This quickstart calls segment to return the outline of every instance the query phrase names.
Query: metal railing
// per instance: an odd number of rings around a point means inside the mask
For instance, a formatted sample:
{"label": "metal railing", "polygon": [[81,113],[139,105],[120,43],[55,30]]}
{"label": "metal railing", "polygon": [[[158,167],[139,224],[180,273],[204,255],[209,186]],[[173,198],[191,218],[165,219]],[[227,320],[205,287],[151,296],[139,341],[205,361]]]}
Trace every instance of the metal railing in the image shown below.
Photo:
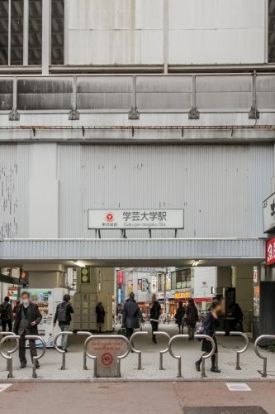
{"label": "metal railing", "polygon": [[89,353],[87,349],[90,342],[94,340],[103,339],[118,339],[124,341],[127,345],[127,349],[125,353],[116,357],[117,359],[117,367],[118,377],[121,377],[121,360],[127,357],[131,349],[131,345],[129,340],[125,337],[121,335],[90,335],[85,341],[83,350],[88,358],[92,359],[94,362],[94,377],[96,378],[98,377],[97,362],[97,355],[93,355]]}
{"label": "metal railing", "polygon": [[274,340],[275,342],[275,335],[262,335],[258,337],[255,342],[254,347],[255,352],[258,357],[263,360],[263,371],[259,371],[262,377],[266,378],[267,376],[267,356],[265,356],[261,355],[261,354],[258,347],[260,346],[260,342],[261,342],[264,340]]}
{"label": "metal railing", "polygon": [[32,361],[33,365],[32,366],[32,378],[37,378],[37,374],[36,372],[38,361],[39,360],[45,355],[46,351],[46,343],[42,337],[38,335],[26,335],[25,338],[30,341],[39,341],[42,345],[42,351],[40,355],[33,356]]}
{"label": "metal railing", "polygon": [[[86,353],[84,349],[84,346],[83,348],[83,370],[88,370],[87,363],[87,357]],[[93,335],[88,331],[78,331],[77,334],[79,336],[86,336],[88,338]],[[85,343],[87,339],[84,341],[84,345]]]}
{"label": "metal railing", "polygon": [[134,339],[140,336],[140,337],[144,336],[148,336],[149,332],[145,331],[141,331],[143,332],[137,332],[133,333],[130,339],[130,341],[132,352],[136,353],[138,356],[138,370],[142,370],[142,351],[136,348],[134,344]]}
{"label": "metal railing", "polygon": [[195,334],[195,339],[204,340],[204,339],[210,342],[212,347],[210,352],[207,354],[203,354],[201,358],[202,358],[201,376],[202,378],[206,378],[205,365],[205,361],[213,356],[216,350],[216,345],[213,338],[207,335],[201,334],[197,334],[196,336]]}
{"label": "metal railing", "polygon": [[73,335],[73,332],[71,331],[64,331],[57,334],[54,339],[54,347],[58,352],[62,354],[62,364],[60,369],[63,370],[67,369],[66,368],[66,351],[60,348],[57,344],[57,340],[61,337],[67,335]]}
{"label": "metal railing", "polygon": [[177,377],[180,378],[182,377],[181,363],[181,359],[182,359],[180,355],[175,355],[172,350],[172,345],[176,340],[183,339],[185,340],[189,338],[189,335],[183,334],[179,334],[174,336],[169,340],[168,347],[169,354],[178,361],[178,372]]}
{"label": "metal railing", "polygon": [[159,359],[159,370],[164,370],[163,363],[163,358],[164,354],[169,352],[169,348],[168,343],[169,345],[170,338],[169,334],[165,332],[157,331],[158,332],[154,332],[154,335],[158,337],[162,337],[167,339],[168,341],[166,349],[160,350]]}
{"label": "metal railing", "polygon": [[[16,352],[19,348],[19,342],[20,336],[18,335],[13,334],[11,335],[7,335],[3,336],[2,334],[3,337],[0,342],[0,354],[1,354],[3,358],[7,360],[7,364],[8,378],[13,378],[13,368],[12,357],[11,355]],[[9,340],[15,340],[16,342],[16,344],[14,348],[7,350],[7,353],[4,352],[3,347],[3,345]]]}

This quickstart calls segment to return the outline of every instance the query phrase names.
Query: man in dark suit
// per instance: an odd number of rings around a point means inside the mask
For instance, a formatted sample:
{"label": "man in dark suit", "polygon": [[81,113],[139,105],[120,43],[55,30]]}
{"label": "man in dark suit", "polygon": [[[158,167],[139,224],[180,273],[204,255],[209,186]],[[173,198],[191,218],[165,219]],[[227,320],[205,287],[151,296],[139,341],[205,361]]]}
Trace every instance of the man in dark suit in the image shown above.
{"label": "man in dark suit", "polygon": [[[38,335],[38,330],[37,325],[41,322],[42,316],[38,308],[38,306],[30,301],[30,294],[27,292],[23,292],[21,295],[21,299],[22,303],[20,304],[17,312],[15,317],[14,330],[15,333],[20,336],[19,345],[19,357],[21,365],[21,368],[25,368],[27,363],[26,356],[26,352],[25,348],[26,342],[25,335]],[[35,341],[29,341],[31,358],[33,361],[33,357],[37,355]],[[39,364],[36,360],[36,367],[39,368]]]}

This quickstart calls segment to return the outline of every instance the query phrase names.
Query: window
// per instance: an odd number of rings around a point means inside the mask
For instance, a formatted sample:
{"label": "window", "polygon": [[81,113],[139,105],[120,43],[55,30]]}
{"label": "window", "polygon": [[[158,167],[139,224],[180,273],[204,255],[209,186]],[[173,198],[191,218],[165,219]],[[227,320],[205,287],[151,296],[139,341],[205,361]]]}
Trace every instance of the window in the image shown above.
{"label": "window", "polygon": [[189,289],[191,288],[191,269],[189,268],[184,269],[178,270],[172,273],[172,290]]}
{"label": "window", "polygon": [[51,15],[51,63],[54,65],[64,65],[64,0],[52,0]]}
{"label": "window", "polygon": [[9,1],[7,0],[4,0],[0,1],[0,65],[8,65],[8,29],[9,23],[8,25],[9,5]]}
{"label": "window", "polygon": [[42,61],[42,0],[29,0],[29,28],[28,51],[28,65],[40,65]]}
{"label": "window", "polygon": [[269,55],[269,62],[275,62],[275,0],[269,0],[269,34],[268,39],[269,45],[268,49]]}
{"label": "window", "polygon": [[10,55],[10,65],[23,65],[23,24],[24,4],[24,0],[11,0],[11,27],[10,40],[11,44]]}

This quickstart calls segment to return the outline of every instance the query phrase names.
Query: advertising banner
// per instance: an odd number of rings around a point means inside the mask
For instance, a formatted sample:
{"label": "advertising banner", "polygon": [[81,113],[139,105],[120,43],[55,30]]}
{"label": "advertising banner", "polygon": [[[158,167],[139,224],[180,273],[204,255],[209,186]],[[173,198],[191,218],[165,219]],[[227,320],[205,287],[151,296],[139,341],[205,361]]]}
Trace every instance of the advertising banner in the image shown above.
{"label": "advertising banner", "polygon": [[179,229],[184,228],[184,223],[183,218],[184,214],[183,210],[165,210],[161,209],[161,210],[150,209],[148,210],[88,210],[88,228],[91,229],[146,229]]}
{"label": "advertising banner", "polygon": [[275,238],[271,239],[266,242],[266,264],[269,265],[274,265],[275,263]]}

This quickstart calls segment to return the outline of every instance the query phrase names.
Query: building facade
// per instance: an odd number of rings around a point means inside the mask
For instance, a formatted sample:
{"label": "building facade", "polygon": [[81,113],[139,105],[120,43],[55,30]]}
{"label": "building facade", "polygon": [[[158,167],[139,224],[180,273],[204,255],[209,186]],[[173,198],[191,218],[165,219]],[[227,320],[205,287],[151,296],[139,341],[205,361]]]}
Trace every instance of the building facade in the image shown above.
{"label": "building facade", "polygon": [[[2,0],[0,6],[0,238],[0,267],[18,266],[29,272],[31,284],[64,285],[66,268],[78,260],[91,267],[148,266],[190,266],[195,260],[199,266],[235,267],[228,284],[253,285],[253,266],[257,266],[259,278],[254,280],[256,288],[262,280],[273,281],[273,267],[265,268],[265,245],[268,234],[264,233],[262,203],[275,189],[275,149],[274,145],[275,95],[275,0],[84,0]],[[88,226],[88,210],[180,210],[184,216],[183,227],[170,229],[138,228],[126,230],[116,229],[96,231]]]}

